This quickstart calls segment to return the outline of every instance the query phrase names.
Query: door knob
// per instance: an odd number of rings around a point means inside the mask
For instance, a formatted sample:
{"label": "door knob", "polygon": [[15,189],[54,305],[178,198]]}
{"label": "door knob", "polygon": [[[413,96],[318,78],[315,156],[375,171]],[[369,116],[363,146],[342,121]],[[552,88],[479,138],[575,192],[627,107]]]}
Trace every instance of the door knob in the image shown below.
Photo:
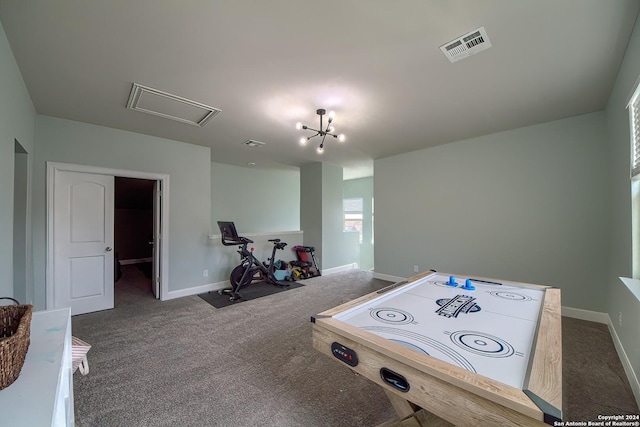
{"label": "door knob", "polygon": [[112,251],[112,248],[111,247],[107,247],[106,250],[107,252]]}

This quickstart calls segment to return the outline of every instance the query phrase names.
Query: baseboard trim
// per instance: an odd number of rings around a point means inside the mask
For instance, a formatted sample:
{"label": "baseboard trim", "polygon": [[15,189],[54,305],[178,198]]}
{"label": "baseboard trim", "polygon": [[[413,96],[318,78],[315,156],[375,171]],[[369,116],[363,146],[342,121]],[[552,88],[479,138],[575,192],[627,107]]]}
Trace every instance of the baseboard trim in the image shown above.
{"label": "baseboard trim", "polygon": [[120,264],[123,265],[137,264],[140,263],[152,262],[153,259],[150,257],[151,258],[131,259],[123,260],[119,260]]}
{"label": "baseboard trim", "polygon": [[229,281],[222,281],[224,282],[219,282],[207,284],[191,288],[173,291],[169,291],[165,300],[169,300],[204,293],[211,291],[215,291],[229,287]]}
{"label": "baseboard trim", "polygon": [[609,316],[605,313],[586,310],[563,306],[562,307],[562,316],[568,317],[605,324],[609,323]]}
{"label": "baseboard trim", "polygon": [[608,320],[607,324],[615,347],[630,385],[638,406],[640,407],[640,383],[631,364],[612,322],[611,318],[607,315]]}
{"label": "baseboard trim", "polygon": [[352,263],[354,264],[349,264],[341,266],[331,268],[327,269],[322,269],[321,272],[322,275],[329,275],[346,271],[354,269],[357,269],[358,267],[357,263]]}

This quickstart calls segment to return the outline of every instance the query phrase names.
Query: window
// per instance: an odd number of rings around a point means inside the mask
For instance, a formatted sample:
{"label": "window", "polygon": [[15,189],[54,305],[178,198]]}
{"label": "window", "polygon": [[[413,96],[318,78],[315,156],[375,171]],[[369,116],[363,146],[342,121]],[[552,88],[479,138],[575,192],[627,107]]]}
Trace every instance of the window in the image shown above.
{"label": "window", "polygon": [[640,278],[640,84],[637,84],[632,96],[628,105],[631,143],[631,176],[632,180],[631,185],[632,195],[632,227],[631,231],[632,235],[632,277],[636,279]]}
{"label": "window", "polygon": [[359,242],[363,243],[363,235],[362,231],[363,227],[363,198],[350,198],[348,199],[343,199],[343,210],[344,216],[343,225],[344,223],[343,232],[359,232]]}
{"label": "window", "polygon": [[632,149],[632,178],[640,174],[640,84],[636,89],[629,104],[630,126]]}
{"label": "window", "polygon": [[372,196],[372,202],[371,217],[372,221],[371,228],[371,243],[373,246],[374,242],[374,228],[375,230],[374,223],[374,206],[375,206],[374,202],[374,198]]}

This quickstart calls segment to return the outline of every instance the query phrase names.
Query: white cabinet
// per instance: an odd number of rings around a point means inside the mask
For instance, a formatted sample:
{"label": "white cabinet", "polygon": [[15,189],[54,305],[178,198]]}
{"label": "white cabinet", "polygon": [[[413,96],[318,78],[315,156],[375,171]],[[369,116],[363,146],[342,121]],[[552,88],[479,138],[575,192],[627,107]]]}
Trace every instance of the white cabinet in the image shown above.
{"label": "white cabinet", "polygon": [[0,391],[0,425],[38,426],[74,426],[73,385],[71,366],[71,325],[70,308],[57,310],[34,312],[31,323],[30,344],[21,373],[14,383]]}

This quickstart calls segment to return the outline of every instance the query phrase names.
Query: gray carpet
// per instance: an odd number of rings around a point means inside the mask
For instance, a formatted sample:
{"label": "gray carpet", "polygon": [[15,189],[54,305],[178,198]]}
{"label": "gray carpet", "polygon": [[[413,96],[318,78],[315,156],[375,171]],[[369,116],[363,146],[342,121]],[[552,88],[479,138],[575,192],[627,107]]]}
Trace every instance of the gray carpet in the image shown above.
{"label": "gray carpet", "polygon": [[[147,287],[125,273],[116,286],[116,309],[73,317],[73,334],[93,345],[88,355],[90,373],[86,376],[74,374],[75,413],[77,426],[374,426],[389,420],[395,414],[381,388],[318,352],[312,348],[310,316],[388,285],[368,272],[353,271],[301,281],[306,286],[218,310],[196,296],[161,302],[153,299]],[[598,414],[638,413],[638,409],[605,325],[563,318],[564,390],[566,420],[595,420]]]}

